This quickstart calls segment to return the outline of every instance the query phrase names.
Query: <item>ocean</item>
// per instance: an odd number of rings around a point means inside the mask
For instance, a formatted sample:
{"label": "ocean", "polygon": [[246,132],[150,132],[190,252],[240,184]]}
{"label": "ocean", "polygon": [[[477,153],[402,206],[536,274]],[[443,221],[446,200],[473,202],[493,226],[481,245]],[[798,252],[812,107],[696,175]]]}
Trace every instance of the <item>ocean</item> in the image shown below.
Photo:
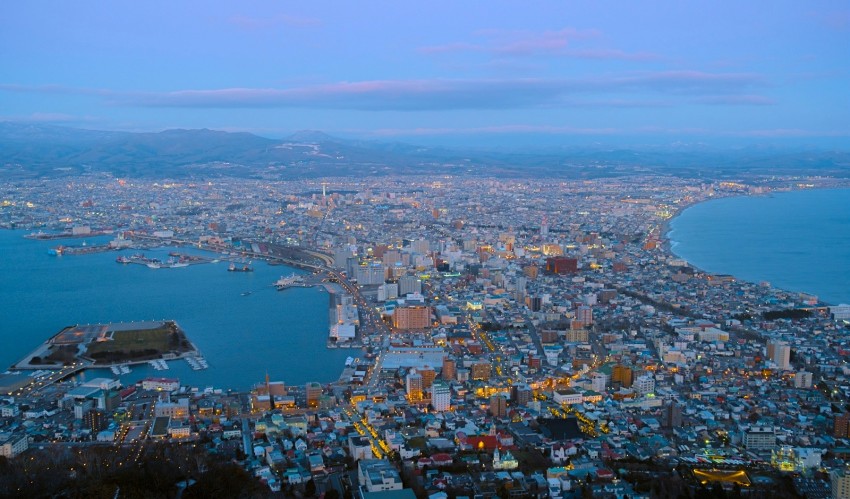
{"label": "ocean", "polygon": [[[269,377],[293,386],[315,381],[325,383],[337,380],[349,355],[357,357],[362,351],[349,349],[327,349],[329,295],[323,288],[291,288],[278,292],[271,284],[283,275],[304,272],[285,266],[272,266],[260,261],[253,262],[254,272],[227,272],[227,261],[179,268],[150,269],[142,265],[116,263],[117,256],[138,253],[134,250],[78,255],[49,256],[47,250],[58,245],[103,244],[112,237],[45,241],[24,239],[26,232],[2,230],[0,234],[0,332],[0,365],[10,366],[67,325],[154,320],[175,320],[208,361],[210,369],[195,372],[182,360],[169,362],[170,370],[157,371],[146,364],[132,367],[133,373],[120,377],[125,384],[150,376],[179,378],[183,384],[204,387],[247,389]],[[169,251],[213,255],[188,248],[163,248],[142,252],[149,257],[167,260]],[[113,377],[109,369],[101,373]],[[89,378],[100,373],[88,372]]]}
{"label": "ocean", "polygon": [[699,268],[714,273],[732,274],[737,278],[753,282],[766,281],[778,288],[817,295],[821,301],[831,304],[850,303],[850,189],[813,189],[775,193],[770,195],[723,198],[709,201],[687,208],[671,222],[668,235],[673,253]]}

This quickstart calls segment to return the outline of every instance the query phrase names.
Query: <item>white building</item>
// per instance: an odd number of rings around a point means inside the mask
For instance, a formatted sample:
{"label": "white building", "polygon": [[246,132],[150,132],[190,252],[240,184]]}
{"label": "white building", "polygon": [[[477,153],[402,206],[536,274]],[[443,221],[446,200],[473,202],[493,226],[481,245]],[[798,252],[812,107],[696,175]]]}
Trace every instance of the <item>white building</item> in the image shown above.
{"label": "white building", "polygon": [[401,490],[403,487],[401,478],[398,472],[392,464],[388,460],[368,459],[361,459],[358,463],[358,479],[361,486],[368,492],[376,492],[390,490]]}
{"label": "white building", "polygon": [[28,438],[26,434],[22,433],[15,434],[9,433],[0,434],[0,455],[9,458],[14,457],[28,449]]}
{"label": "white building", "polygon": [[655,388],[655,381],[653,377],[647,374],[638,377],[634,380],[632,388],[639,394],[644,395],[649,394],[654,392]]}
{"label": "white building", "polygon": [[435,411],[441,412],[449,410],[451,399],[451,389],[446,383],[439,381],[435,381],[432,386],[431,399],[431,404],[434,408]]}

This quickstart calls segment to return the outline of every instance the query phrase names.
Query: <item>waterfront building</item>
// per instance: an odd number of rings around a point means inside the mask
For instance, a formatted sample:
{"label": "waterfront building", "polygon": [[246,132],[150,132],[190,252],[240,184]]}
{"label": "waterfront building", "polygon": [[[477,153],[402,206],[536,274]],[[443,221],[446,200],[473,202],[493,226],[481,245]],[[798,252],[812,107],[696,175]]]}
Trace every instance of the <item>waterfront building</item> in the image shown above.
{"label": "waterfront building", "polygon": [[319,405],[319,399],[322,394],[322,387],[320,383],[316,382],[308,382],[305,387],[306,397],[306,404],[308,408],[317,408]]}

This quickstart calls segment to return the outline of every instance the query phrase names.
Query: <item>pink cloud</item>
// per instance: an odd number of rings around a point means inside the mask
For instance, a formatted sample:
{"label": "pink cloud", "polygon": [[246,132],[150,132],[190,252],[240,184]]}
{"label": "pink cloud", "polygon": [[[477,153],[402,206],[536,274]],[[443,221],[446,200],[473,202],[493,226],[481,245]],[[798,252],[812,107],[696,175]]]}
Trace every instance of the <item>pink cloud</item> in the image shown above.
{"label": "pink cloud", "polygon": [[[244,108],[259,107],[413,111],[422,110],[597,107],[648,107],[669,106],[704,99],[706,103],[744,105],[767,104],[769,99],[752,94],[752,89],[767,85],[759,75],[744,73],[709,73],[694,71],[638,72],[620,76],[601,76],[578,78],[553,78],[376,80],[295,86],[287,88],[244,88],[190,89],[167,92],[121,92],[108,90],[51,86],[0,85],[0,90],[21,92],[78,94],[100,97],[109,105],[143,107],[220,108]],[[655,95],[665,96],[661,101]]]}

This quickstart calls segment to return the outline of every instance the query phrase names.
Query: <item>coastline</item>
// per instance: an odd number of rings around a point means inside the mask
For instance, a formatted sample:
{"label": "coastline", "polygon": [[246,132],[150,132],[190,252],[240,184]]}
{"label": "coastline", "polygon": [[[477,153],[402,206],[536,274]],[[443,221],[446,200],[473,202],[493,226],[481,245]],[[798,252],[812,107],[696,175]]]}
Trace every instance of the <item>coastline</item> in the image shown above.
{"label": "coastline", "polygon": [[[680,208],[668,219],[661,223],[660,228],[662,237],[659,246],[663,254],[668,258],[679,259],[686,262],[688,266],[698,273],[714,275],[728,274],[732,276],[736,281],[745,282],[755,285],[766,281],[771,289],[786,293],[806,295],[811,294],[818,298],[818,306],[832,306],[842,304],[843,300],[834,303],[821,299],[819,292],[809,291],[782,286],[773,285],[773,280],[767,277],[760,280],[746,279],[741,277],[735,272],[711,271],[697,265],[684,256],[677,253],[674,249],[674,240],[671,236],[673,222],[679,218],[686,210],[712,201],[724,199],[762,197],[773,197],[774,191],[753,194],[749,193],[738,193],[726,196],[713,197],[694,202]],[[780,191],[784,193],[791,192],[834,190],[850,191],[850,186],[837,187],[832,186],[823,188],[795,189],[788,191]]]}

